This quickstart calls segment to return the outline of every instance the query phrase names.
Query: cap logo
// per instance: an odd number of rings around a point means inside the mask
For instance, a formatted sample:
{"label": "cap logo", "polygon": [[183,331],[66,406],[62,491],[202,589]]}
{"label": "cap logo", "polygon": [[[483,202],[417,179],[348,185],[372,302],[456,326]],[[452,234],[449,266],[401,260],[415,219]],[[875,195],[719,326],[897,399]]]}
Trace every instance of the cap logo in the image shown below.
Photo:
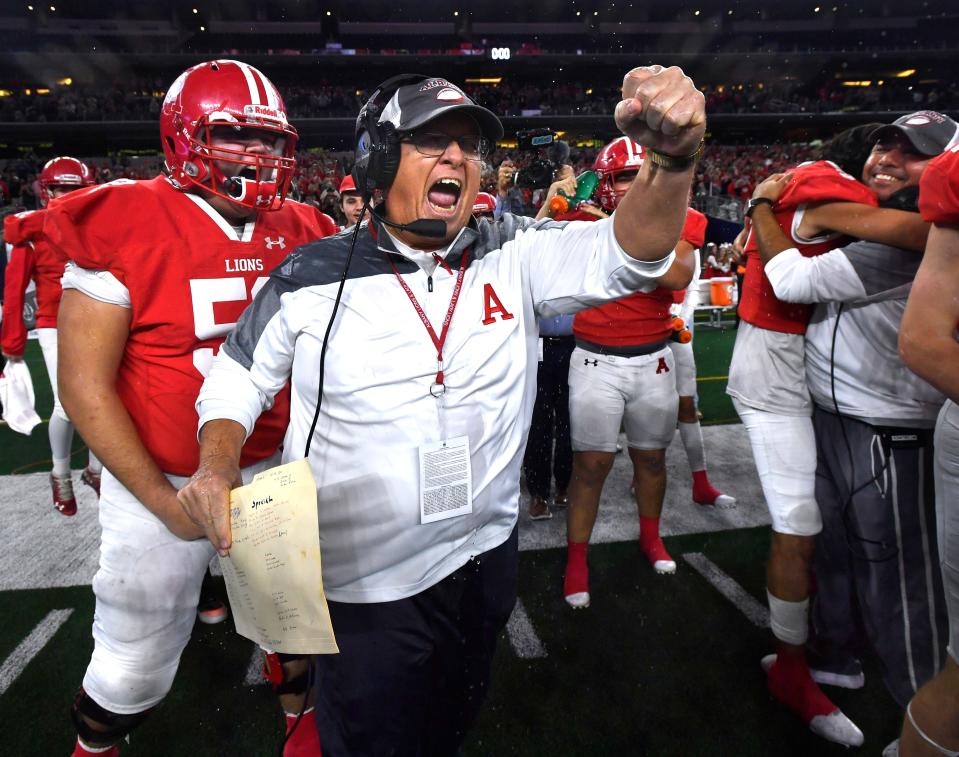
{"label": "cap logo", "polygon": [[419,92],[425,92],[438,87],[451,87],[450,83],[446,80],[441,78],[434,78],[426,81],[419,87]]}
{"label": "cap logo", "polygon": [[930,119],[925,116],[914,116],[905,121],[905,125],[912,125],[917,126],[924,125],[930,123]]}
{"label": "cap logo", "polygon": [[463,93],[453,88],[446,88],[439,91],[436,96],[436,99],[440,101],[451,102],[461,102],[465,99]]}

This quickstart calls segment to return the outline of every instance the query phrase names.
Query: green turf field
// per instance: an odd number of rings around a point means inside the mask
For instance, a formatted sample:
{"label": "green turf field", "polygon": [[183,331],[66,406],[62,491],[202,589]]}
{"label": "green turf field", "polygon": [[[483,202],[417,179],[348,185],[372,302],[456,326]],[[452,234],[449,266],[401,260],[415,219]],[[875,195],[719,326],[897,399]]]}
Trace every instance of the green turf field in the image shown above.
{"label": "green turf field", "polygon": [[[572,612],[560,596],[564,550],[522,552],[519,594],[547,656],[535,659],[519,659],[505,634],[500,645],[489,701],[465,748],[464,755],[817,755],[846,754],[844,749],[822,742],[766,695],[758,658],[770,648],[769,633],[756,627],[680,558],[676,576],[656,576],[631,542],[593,547],[590,551],[592,607]],[[174,755],[267,755],[275,753],[281,717],[268,687],[243,683],[253,645],[235,634],[229,622],[214,627],[197,626],[170,696],[123,750],[128,757]],[[0,698],[5,755],[67,755],[73,736],[66,712],[91,650],[92,595],[88,587],[0,593],[0,660],[6,658],[50,610],[71,608],[74,612]],[[701,551],[757,599],[763,597],[763,561],[768,541],[766,528],[666,539],[672,555]],[[856,692],[827,688],[828,693],[866,733],[866,743],[860,753],[876,755],[897,734],[899,715],[873,668],[867,668],[867,688]]]}

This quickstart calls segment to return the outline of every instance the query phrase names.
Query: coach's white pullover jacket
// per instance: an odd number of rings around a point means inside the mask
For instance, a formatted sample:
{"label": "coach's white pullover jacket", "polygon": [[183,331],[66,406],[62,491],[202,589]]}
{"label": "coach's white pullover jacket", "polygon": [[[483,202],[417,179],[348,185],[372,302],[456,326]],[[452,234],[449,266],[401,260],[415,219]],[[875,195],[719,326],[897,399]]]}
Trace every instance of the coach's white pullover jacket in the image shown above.
{"label": "coach's white pullover jacket", "polygon": [[[474,557],[506,541],[518,516],[519,473],[535,397],[538,335],[536,318],[574,312],[638,291],[650,291],[672,262],[673,255],[652,264],[633,261],[614,240],[612,219],[598,222],[538,222],[506,214],[499,221],[470,223],[442,255],[445,263],[430,272],[400,253],[383,230],[362,226],[326,352],[322,407],[309,455],[317,486],[325,590],[330,600],[361,603],[390,601],[414,595],[443,579]],[[291,420],[284,444],[284,462],[301,458],[316,407],[321,346],[350,246],[350,230],[300,247],[272,274],[222,348],[197,400],[200,426],[214,419],[234,419],[250,432],[256,419],[282,387],[291,380]],[[473,513],[423,525],[419,515],[419,446],[465,435],[470,439]],[[463,252],[468,249],[468,266],[444,350],[446,394],[437,399],[429,393],[437,371],[436,348],[390,266],[391,259],[439,334],[447,312]]]}

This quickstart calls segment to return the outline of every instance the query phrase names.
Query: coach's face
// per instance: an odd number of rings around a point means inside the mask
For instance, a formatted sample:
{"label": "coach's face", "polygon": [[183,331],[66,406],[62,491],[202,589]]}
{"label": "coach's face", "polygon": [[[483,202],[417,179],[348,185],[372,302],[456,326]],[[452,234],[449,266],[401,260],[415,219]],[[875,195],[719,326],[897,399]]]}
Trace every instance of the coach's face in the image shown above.
{"label": "coach's face", "polygon": [[468,222],[479,187],[482,155],[480,133],[476,122],[466,114],[450,113],[427,123],[411,134],[402,137],[399,169],[387,196],[387,217],[391,222],[407,224],[418,219],[433,219],[445,221],[448,233],[445,239],[423,237],[404,231],[392,231],[398,238],[416,249],[435,249],[446,246]]}
{"label": "coach's face", "polygon": [[897,192],[907,187],[918,186],[922,173],[932,157],[920,154],[902,134],[895,134],[883,139],[874,146],[864,165],[862,181],[874,192],[880,201],[886,200]]}

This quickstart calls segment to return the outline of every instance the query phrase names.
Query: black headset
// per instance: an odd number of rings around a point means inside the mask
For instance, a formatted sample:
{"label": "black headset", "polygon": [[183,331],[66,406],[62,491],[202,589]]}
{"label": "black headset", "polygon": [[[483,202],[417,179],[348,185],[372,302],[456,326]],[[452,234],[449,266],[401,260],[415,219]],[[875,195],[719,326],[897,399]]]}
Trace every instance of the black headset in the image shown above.
{"label": "black headset", "polygon": [[356,153],[352,174],[357,190],[365,200],[369,200],[375,190],[386,190],[391,186],[398,170],[401,156],[400,140],[394,125],[388,121],[379,123],[382,112],[398,88],[425,81],[431,77],[415,74],[400,74],[381,83],[361,110],[356,120],[355,135]]}

